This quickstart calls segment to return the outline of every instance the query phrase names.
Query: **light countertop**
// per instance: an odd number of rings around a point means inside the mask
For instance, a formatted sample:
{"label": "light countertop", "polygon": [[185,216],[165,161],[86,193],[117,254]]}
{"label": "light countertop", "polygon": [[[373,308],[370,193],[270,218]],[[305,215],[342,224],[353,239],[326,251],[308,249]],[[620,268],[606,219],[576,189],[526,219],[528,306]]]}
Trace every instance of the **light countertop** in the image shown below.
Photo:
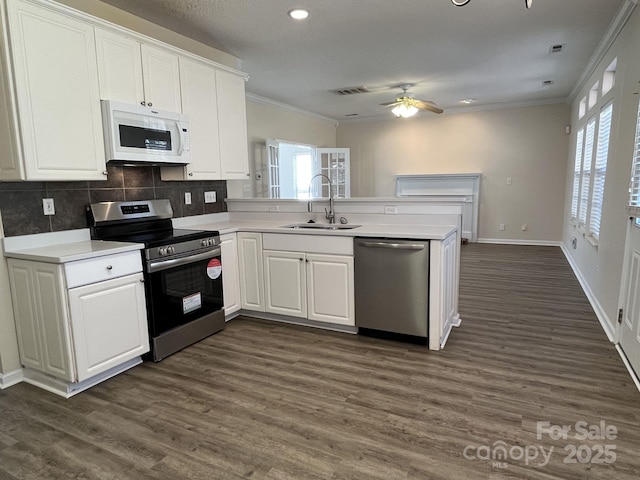
{"label": "light countertop", "polygon": [[296,234],[334,236],[404,238],[434,240],[444,240],[459,229],[454,225],[431,225],[397,224],[375,224],[361,225],[356,228],[340,230],[332,230],[308,228],[285,228],[286,225],[302,224],[305,222],[285,221],[248,221],[244,220],[238,221],[206,222],[195,224],[191,224],[182,228],[208,230],[217,230],[221,234],[239,232],[237,231],[250,232]]}
{"label": "light countertop", "polygon": [[87,229],[69,231],[12,237],[4,238],[4,253],[6,257],[50,263],[64,263],[143,249],[145,244],[137,243],[91,240]]}

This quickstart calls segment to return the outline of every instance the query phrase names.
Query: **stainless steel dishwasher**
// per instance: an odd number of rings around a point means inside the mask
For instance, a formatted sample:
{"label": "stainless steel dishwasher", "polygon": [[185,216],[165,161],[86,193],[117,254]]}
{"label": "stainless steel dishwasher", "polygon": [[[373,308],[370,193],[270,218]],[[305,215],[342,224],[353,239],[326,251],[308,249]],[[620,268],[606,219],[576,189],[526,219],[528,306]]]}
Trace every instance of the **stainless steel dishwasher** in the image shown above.
{"label": "stainless steel dishwasher", "polygon": [[429,241],[419,240],[356,237],[354,241],[355,283],[355,322],[360,334],[389,337],[423,343],[428,340],[429,300]]}

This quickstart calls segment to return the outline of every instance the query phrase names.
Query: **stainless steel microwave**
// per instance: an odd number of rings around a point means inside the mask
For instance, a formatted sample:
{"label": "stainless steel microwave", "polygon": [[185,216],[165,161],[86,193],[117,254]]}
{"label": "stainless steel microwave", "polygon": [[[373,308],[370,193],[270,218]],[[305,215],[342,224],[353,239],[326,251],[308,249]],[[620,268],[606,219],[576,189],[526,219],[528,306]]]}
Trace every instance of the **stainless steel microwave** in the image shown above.
{"label": "stainless steel microwave", "polygon": [[162,111],[143,106],[104,100],[101,102],[102,110],[106,157],[106,161],[115,161],[124,163],[161,165],[176,164],[184,165],[190,162],[190,155],[189,118],[182,113]]}

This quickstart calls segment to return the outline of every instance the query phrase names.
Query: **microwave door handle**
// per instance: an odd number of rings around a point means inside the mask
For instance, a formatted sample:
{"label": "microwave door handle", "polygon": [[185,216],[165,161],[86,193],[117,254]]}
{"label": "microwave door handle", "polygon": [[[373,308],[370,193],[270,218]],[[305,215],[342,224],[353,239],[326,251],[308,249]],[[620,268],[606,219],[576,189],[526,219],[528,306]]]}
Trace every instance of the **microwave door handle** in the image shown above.
{"label": "microwave door handle", "polygon": [[178,121],[175,122],[176,128],[178,135],[177,134],[178,148],[178,154],[180,157],[183,153],[184,148],[183,145],[182,130]]}

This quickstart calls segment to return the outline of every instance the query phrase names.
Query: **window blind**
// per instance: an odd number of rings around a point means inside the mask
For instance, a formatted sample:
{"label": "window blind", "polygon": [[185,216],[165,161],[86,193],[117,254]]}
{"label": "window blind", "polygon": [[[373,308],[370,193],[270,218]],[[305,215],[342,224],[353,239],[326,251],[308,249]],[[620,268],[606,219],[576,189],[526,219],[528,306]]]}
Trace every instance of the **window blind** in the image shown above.
{"label": "window blind", "polygon": [[609,143],[611,127],[613,104],[609,103],[600,112],[598,128],[598,136],[597,141],[593,185],[588,231],[591,236],[595,239],[599,238],[604,190],[609,148]]}
{"label": "window blind", "polygon": [[640,104],[638,110],[636,131],[634,152],[632,174],[630,188],[629,206],[638,208],[640,205]]}
{"label": "window blind", "polygon": [[596,118],[594,115],[587,123],[584,155],[582,164],[581,189],[579,204],[579,225],[586,225],[589,197],[591,182],[591,177],[593,154],[593,149],[595,132]]}
{"label": "window blind", "polygon": [[583,151],[584,133],[584,128],[582,128],[577,132],[576,143],[576,150],[574,164],[574,173],[573,186],[571,210],[571,218],[576,219],[578,215],[578,207],[580,191],[581,169],[581,163]]}

